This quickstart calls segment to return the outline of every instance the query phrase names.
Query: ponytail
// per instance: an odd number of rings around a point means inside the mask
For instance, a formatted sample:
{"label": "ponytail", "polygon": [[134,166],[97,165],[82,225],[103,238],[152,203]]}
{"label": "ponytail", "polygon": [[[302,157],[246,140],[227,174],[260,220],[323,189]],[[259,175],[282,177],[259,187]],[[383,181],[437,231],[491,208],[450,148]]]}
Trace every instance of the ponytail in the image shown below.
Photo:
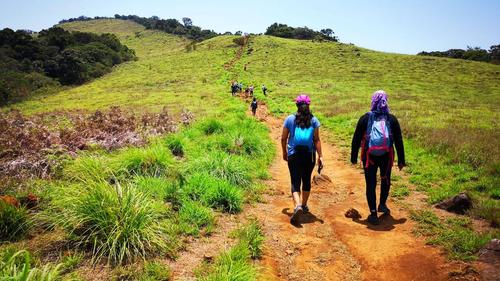
{"label": "ponytail", "polygon": [[297,105],[297,111],[296,115],[295,124],[299,126],[301,128],[309,128],[311,125],[312,121],[311,121],[313,116],[309,108],[309,105],[305,103],[300,103],[298,104]]}

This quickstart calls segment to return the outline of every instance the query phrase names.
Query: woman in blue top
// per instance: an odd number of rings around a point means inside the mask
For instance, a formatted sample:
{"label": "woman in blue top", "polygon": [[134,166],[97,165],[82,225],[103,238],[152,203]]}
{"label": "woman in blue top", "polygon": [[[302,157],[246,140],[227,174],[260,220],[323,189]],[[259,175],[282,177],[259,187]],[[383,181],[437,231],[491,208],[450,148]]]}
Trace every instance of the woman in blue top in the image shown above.
{"label": "woman in blue top", "polygon": [[[313,116],[309,108],[311,100],[307,95],[302,94],[296,98],[297,112],[287,117],[284,123],[281,140],[283,156],[283,159],[288,162],[291,180],[291,188],[294,204],[294,211],[289,222],[296,224],[301,214],[309,211],[307,203],[310,194],[311,184],[311,175],[315,165],[317,151],[318,157],[318,165],[323,166],[321,144],[319,133],[320,122],[317,118]],[[302,184],[302,199],[301,196],[301,182]]]}

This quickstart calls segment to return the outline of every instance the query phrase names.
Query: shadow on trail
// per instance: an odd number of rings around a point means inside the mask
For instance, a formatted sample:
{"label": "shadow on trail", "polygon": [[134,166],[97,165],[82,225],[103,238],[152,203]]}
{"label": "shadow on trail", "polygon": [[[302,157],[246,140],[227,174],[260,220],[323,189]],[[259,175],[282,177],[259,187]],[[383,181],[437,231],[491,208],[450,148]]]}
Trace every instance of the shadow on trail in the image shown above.
{"label": "shadow on trail", "polygon": [[[302,224],[309,224],[318,222],[322,224],[324,224],[324,220],[317,217],[317,216],[310,212],[306,213],[303,214],[303,215],[299,217],[298,222],[297,224],[292,224],[297,228],[301,228],[303,227]],[[284,208],[281,212],[289,217],[291,217],[292,216],[293,212],[290,208]]]}
{"label": "shadow on trail", "polygon": [[353,219],[353,221],[360,224],[365,225],[370,229],[376,231],[390,231],[394,229],[395,229],[395,225],[399,224],[403,224],[408,220],[405,218],[395,219],[392,215],[388,214],[390,215],[383,215],[379,217],[380,221],[380,225],[373,225],[368,222],[367,219],[361,220],[359,218]]}

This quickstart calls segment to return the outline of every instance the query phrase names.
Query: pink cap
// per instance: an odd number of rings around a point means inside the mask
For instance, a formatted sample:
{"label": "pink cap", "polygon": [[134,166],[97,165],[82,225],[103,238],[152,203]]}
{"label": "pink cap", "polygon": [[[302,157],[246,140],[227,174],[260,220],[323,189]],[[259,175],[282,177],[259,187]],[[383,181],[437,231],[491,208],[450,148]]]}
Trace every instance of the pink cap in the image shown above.
{"label": "pink cap", "polygon": [[296,99],[295,101],[297,105],[298,104],[304,103],[308,105],[311,103],[311,98],[310,100],[309,96],[305,95],[299,95]]}

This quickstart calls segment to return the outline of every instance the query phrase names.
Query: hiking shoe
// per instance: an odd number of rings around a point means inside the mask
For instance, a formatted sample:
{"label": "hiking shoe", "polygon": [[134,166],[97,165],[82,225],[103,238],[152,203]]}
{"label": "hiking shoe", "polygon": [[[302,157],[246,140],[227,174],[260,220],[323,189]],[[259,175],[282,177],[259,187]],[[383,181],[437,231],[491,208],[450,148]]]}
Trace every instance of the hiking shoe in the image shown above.
{"label": "hiking shoe", "polygon": [[382,204],[384,205],[379,205],[378,210],[378,212],[381,212],[385,214],[383,215],[389,215],[390,213],[390,209],[385,205],[387,204]]}
{"label": "hiking shoe", "polygon": [[309,209],[307,205],[303,205],[302,208],[303,212],[305,213],[309,213]]}
{"label": "hiking shoe", "polygon": [[368,222],[373,225],[379,225],[380,221],[376,214],[370,214],[367,219]]}
{"label": "hiking shoe", "polygon": [[294,210],[294,211],[290,219],[290,223],[294,225],[298,223],[299,217],[303,214],[303,210],[301,206],[297,206]]}

